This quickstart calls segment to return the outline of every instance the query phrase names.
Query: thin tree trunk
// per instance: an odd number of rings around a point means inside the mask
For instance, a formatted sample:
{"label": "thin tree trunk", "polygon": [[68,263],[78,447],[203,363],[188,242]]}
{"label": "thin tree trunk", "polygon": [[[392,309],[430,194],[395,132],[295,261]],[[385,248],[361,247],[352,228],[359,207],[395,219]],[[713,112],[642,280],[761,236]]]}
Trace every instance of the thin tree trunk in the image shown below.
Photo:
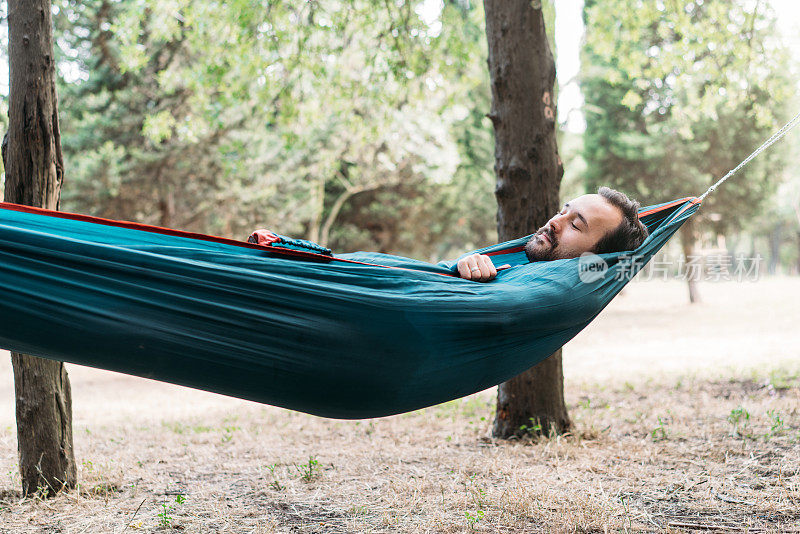
{"label": "thin tree trunk", "polygon": [[[159,211],[159,226],[167,228],[171,228],[175,226],[175,197],[171,185],[172,184],[163,184],[160,188],[160,197],[158,205]],[[159,176],[157,177],[157,181],[161,181],[160,176],[161,171],[159,169]]]}
{"label": "thin tree trunk", "polygon": [[795,274],[800,274],[800,231],[798,231],[797,234],[797,262],[795,266]]}
{"label": "thin tree trunk", "polygon": [[[796,232],[797,244],[797,249],[798,255],[795,267],[796,271],[796,274],[800,275],[800,228]],[[800,199],[792,204],[793,209],[797,220],[798,225],[800,225]]]}
{"label": "thin tree trunk", "polygon": [[169,188],[162,191],[159,203],[159,225],[166,228],[170,228],[174,227],[175,203],[174,195],[172,190]]}
{"label": "thin tree trunk", "polygon": [[[497,186],[495,192],[498,203],[498,232],[501,242],[535,232],[558,210],[558,194],[563,168],[557,152],[555,121],[556,109],[553,93],[555,80],[555,63],[547,38],[541,1],[517,0],[485,0],[488,57],[492,94],[492,109],[489,116],[494,125]],[[496,437],[507,438],[528,432],[543,433],[566,431],[570,425],[563,394],[563,376],[560,349],[542,363],[499,386],[497,409],[493,432]]]}
{"label": "thin tree trunk", "polygon": [[778,268],[780,264],[780,252],[782,240],[783,223],[777,223],[772,229],[769,234],[769,246],[770,254],[768,264],[768,270],[767,271],[769,275],[774,275],[778,272]]}
{"label": "thin tree trunk", "polygon": [[[9,129],[3,141],[2,155],[6,170],[5,201],[58,210],[63,171],[53,55],[51,5],[49,0],[9,0],[8,7],[10,77]],[[12,352],[12,364],[14,373],[19,460],[23,494],[53,495],[61,489],[74,487],[77,479],[73,448],[70,381],[63,363]],[[46,325],[42,325],[42,335],[46,335]]]}
{"label": "thin tree trunk", "polygon": [[374,190],[380,188],[381,184],[375,183],[373,184],[355,187],[351,187],[341,194],[336,200],[332,206],[330,212],[322,225],[319,235],[319,241],[314,241],[323,246],[327,247],[332,227],[345,203],[353,196],[361,193]]}
{"label": "thin tree trunk", "polygon": [[694,267],[692,260],[697,259],[695,254],[696,236],[694,219],[690,218],[680,227],[680,233],[682,249],[684,254],[687,277],[687,281],[690,303],[700,303],[701,299],[698,286],[698,279],[703,275],[699,269],[703,266]]}
{"label": "thin tree trunk", "polygon": [[320,237],[321,228],[324,209],[325,189],[326,180],[320,178],[314,186],[314,197],[312,200],[314,210],[312,219],[309,223],[309,228],[306,237],[309,241],[318,242]]}

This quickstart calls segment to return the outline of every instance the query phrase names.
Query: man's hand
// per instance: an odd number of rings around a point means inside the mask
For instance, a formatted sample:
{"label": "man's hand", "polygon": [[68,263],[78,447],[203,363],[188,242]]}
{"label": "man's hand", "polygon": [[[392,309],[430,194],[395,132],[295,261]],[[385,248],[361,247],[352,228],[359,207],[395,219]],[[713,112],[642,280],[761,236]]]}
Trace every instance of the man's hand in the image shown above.
{"label": "man's hand", "polygon": [[460,277],[465,279],[483,282],[487,282],[493,279],[497,275],[497,271],[488,255],[473,254],[460,259],[457,263],[457,267]]}

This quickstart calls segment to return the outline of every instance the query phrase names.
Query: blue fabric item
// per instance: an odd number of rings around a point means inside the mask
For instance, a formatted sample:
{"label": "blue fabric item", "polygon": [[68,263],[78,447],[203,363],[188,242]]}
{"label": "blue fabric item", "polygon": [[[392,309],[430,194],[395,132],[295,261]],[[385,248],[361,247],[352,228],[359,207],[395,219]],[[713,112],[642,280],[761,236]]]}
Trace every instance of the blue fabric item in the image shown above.
{"label": "blue fabric item", "polygon": [[491,254],[496,265],[514,264],[487,284],[454,278],[455,263],[432,264],[391,255],[361,252],[328,257],[321,254],[296,257],[264,247],[207,240],[203,236],[173,235],[39,213],[15,211],[11,205],[0,205],[0,346],[15,351],[170,382],[333,418],[360,418],[384,416],[417,409],[480,391],[510,378],[547,357],[583,329],[625,285],[627,278],[652,257],[699,206],[695,198],[644,208],[642,219],[652,234],[633,254],[641,261],[630,264],[631,253],[601,255],[608,267],[601,276],[587,283],[579,271],[587,264],[584,258],[528,263],[518,249],[527,237],[479,250]]}
{"label": "blue fabric item", "polygon": [[331,249],[322,246],[311,241],[296,238],[292,238],[278,234],[276,234],[278,241],[270,246],[275,247],[281,247],[294,250],[308,251],[330,256],[332,253]]}

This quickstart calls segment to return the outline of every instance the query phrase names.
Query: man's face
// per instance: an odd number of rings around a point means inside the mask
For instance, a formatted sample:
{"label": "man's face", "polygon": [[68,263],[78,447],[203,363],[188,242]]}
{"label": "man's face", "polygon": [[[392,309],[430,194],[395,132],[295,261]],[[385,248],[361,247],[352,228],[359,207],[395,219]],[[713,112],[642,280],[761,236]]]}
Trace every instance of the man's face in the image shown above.
{"label": "man's face", "polygon": [[525,251],[531,261],[544,261],[577,257],[593,250],[598,241],[622,222],[623,216],[619,209],[612,205],[598,194],[586,194],[566,203],[561,211],[550,219],[546,225],[539,229],[526,244]]}

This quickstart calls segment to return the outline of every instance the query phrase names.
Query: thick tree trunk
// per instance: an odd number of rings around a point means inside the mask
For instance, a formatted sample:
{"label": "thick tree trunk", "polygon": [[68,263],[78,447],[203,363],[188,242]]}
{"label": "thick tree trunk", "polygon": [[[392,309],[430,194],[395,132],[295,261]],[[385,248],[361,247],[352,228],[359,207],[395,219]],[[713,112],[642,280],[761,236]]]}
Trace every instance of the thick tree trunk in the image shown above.
{"label": "thick tree trunk", "polygon": [[690,218],[679,229],[682,248],[685,260],[686,276],[690,303],[700,303],[701,299],[698,286],[698,282],[702,275],[702,266],[699,262],[694,260],[699,260],[695,253],[696,236],[694,219]]}
{"label": "thick tree trunk", "polygon": [[[533,233],[558,211],[559,203],[558,193],[563,170],[557,150],[555,125],[556,109],[554,98],[555,68],[554,59],[547,38],[541,2],[525,0],[485,0],[488,61],[493,99],[490,117],[494,125],[497,186],[495,192],[498,203],[498,233],[501,241]],[[506,438],[532,432],[566,431],[570,425],[563,394],[563,379],[560,350],[537,366],[499,386],[497,411],[493,432],[496,437]]]}
{"label": "thick tree trunk", "polygon": [[[58,210],[63,170],[56,96],[52,36],[51,5],[49,0],[11,0],[8,4],[10,79],[9,130],[4,138],[2,154],[6,170],[5,201]],[[76,483],[76,468],[73,449],[70,384],[64,364],[12,352],[12,365],[14,371],[19,458],[23,494],[29,495],[40,491],[40,495],[52,495],[61,489],[74,487]],[[46,325],[42,325],[42,333],[46,336]]]}
{"label": "thick tree trunk", "polygon": [[500,438],[506,438],[528,434],[533,435],[548,435],[552,432],[559,433],[567,431],[571,425],[564,398],[561,349],[536,366],[498,386],[497,412],[493,427],[493,436]]}

